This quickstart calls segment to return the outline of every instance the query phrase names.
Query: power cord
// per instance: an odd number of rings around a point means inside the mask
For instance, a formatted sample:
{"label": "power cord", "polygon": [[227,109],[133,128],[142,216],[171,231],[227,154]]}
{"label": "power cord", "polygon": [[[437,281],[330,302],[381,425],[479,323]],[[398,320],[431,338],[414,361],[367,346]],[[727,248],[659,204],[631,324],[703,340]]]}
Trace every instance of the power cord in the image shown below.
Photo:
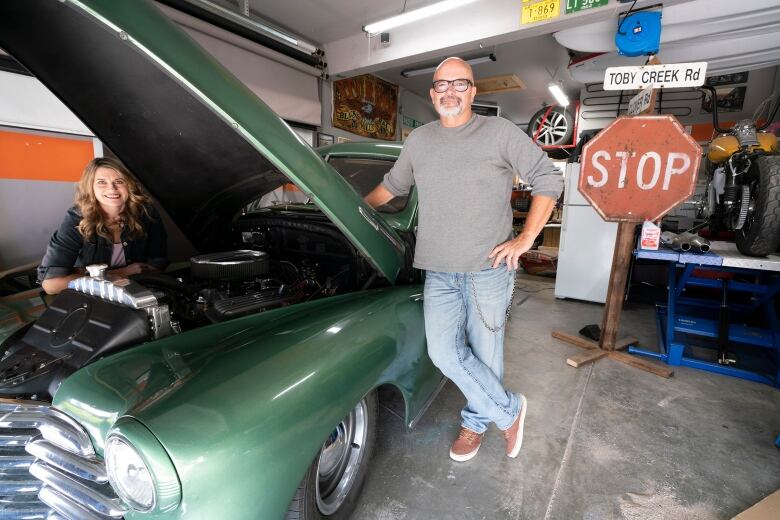
{"label": "power cord", "polygon": [[638,0],[634,0],[631,6],[627,12],[626,11],[619,25],[617,32],[621,35],[625,35],[627,33],[622,32],[622,27],[627,17],[632,13],[634,8],[637,1]]}

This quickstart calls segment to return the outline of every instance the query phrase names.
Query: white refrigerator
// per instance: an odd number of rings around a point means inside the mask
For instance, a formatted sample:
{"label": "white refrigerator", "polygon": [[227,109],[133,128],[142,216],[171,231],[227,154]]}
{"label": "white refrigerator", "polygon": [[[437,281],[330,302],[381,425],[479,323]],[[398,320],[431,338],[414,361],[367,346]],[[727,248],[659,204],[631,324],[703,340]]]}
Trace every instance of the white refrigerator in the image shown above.
{"label": "white refrigerator", "polygon": [[565,186],[561,233],[554,295],[558,298],[569,298],[601,303],[605,303],[607,293],[618,223],[604,221],[577,189],[580,169],[580,163],[568,163],[565,172]]}

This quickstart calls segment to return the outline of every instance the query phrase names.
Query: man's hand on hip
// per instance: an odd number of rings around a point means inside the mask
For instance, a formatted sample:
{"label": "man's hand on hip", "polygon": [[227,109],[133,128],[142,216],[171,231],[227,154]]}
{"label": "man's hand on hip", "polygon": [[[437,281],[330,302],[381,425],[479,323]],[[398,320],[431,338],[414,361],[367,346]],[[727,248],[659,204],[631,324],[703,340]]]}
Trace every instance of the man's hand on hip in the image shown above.
{"label": "man's hand on hip", "polygon": [[498,245],[494,248],[488,258],[495,259],[491,267],[496,269],[505,259],[508,270],[517,270],[520,256],[531,248],[536,237],[522,233],[515,238]]}

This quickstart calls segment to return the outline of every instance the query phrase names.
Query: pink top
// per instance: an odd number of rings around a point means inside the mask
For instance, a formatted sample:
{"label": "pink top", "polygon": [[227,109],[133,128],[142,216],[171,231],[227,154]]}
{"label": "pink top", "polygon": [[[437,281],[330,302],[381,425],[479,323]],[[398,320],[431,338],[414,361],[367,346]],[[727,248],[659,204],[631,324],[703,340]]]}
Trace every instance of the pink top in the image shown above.
{"label": "pink top", "polygon": [[110,262],[110,267],[121,267],[126,265],[126,261],[122,242],[117,244],[113,244],[112,252]]}

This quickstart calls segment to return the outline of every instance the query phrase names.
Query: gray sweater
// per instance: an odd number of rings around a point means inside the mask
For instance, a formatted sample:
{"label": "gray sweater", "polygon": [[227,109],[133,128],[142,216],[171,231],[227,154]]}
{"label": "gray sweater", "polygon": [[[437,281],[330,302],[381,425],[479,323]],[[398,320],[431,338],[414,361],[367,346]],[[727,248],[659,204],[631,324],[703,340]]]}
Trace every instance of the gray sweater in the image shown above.
{"label": "gray sweater", "polygon": [[491,266],[488,256],[495,246],[512,237],[512,213],[510,202],[514,171],[532,187],[532,195],[543,195],[558,199],[562,190],[563,182],[561,173],[534,142],[513,123],[503,118],[474,115],[466,124],[453,128],[446,128],[436,121],[415,129],[407,138],[399,158],[381,183],[395,196],[407,195],[413,184],[417,186],[419,201],[419,215],[414,267],[427,270],[449,272],[463,272],[478,271]]}

